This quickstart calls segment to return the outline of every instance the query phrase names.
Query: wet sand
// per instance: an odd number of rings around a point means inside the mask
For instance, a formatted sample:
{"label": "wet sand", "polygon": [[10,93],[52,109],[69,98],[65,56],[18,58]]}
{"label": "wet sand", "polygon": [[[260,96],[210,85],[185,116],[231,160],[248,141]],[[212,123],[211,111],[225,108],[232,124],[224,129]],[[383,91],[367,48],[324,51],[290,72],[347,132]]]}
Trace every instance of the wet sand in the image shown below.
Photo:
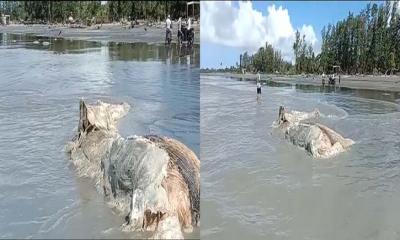
{"label": "wet sand", "polygon": [[[400,92],[400,76],[379,76],[367,75],[363,76],[359,75],[358,76],[352,75],[342,75],[341,80],[340,87],[345,87],[355,89],[365,89],[376,90],[389,91]],[[307,76],[297,75],[283,75],[261,74],[261,81],[271,81],[281,83],[294,84],[311,85],[315,85],[320,86],[322,77],[321,75],[311,75]],[[205,76],[208,76],[206,75],[240,78],[244,80],[254,80],[258,77],[256,74],[248,73],[244,74],[232,73],[200,73]]]}
{"label": "wet sand", "polygon": [[[165,37],[165,30],[163,25],[149,26],[140,25],[133,28],[129,28],[129,25],[115,24],[103,24],[98,30],[97,27],[101,25],[95,25],[90,27],[80,28],[71,28],[66,25],[43,25],[39,24],[29,25],[16,24],[14,25],[0,26],[0,33],[31,34],[48,37],[60,37],[73,40],[80,40],[114,42],[123,42],[132,43],[136,42],[159,43],[164,43]],[[195,44],[199,44],[200,36],[200,30],[198,24],[194,24],[193,27],[195,31]],[[172,42],[176,42],[177,40],[176,24],[174,24],[172,31]],[[62,33],[59,36],[60,29]]]}
{"label": "wet sand", "polygon": [[[335,89],[328,87],[322,89],[318,86],[275,84],[269,81],[262,91],[261,97],[257,100],[254,82],[237,80],[219,76],[207,76],[201,74],[200,92],[201,120],[201,202],[202,214],[201,239],[216,239],[220,240],[241,239],[307,240],[366,239],[400,239],[398,204],[400,200],[400,160],[400,133],[397,129],[400,124],[400,94],[392,92],[383,95],[381,91],[339,88]],[[357,142],[350,150],[331,159],[321,160],[314,159],[303,150],[294,146],[271,126],[278,116],[278,108],[283,105],[295,110],[310,111],[316,108],[322,112],[318,122],[326,125]]]}

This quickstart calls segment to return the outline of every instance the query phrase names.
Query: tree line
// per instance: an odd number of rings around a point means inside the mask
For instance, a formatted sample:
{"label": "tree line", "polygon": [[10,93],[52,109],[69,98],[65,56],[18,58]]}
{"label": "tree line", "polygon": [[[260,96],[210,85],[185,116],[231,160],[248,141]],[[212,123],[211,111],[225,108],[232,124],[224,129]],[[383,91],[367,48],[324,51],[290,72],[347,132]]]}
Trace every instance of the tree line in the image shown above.
{"label": "tree line", "polygon": [[255,54],[250,55],[246,52],[240,55],[240,64],[237,64],[237,71],[244,68],[248,71],[258,71],[272,73],[294,73],[298,74],[305,73],[333,73],[333,66],[340,66],[341,72],[348,74],[389,74],[400,71],[400,5],[398,1],[387,1],[379,5],[375,3],[368,3],[366,7],[358,14],[349,13],[347,18],[339,21],[335,24],[329,24],[322,29],[321,33],[322,41],[321,51],[317,56],[312,46],[305,41],[305,36],[296,31],[295,36],[295,40],[293,44],[294,64],[282,60],[280,52],[275,50],[267,42],[265,47],[260,48]]}
{"label": "tree line", "polygon": [[[4,14],[10,15],[12,21],[23,22],[23,21],[30,22],[64,23],[71,14],[75,20],[85,21],[94,17],[104,22],[114,22],[123,19],[129,19],[164,20],[169,13],[173,19],[186,16],[186,7],[187,1],[108,1],[104,4],[99,1],[0,1],[0,12]],[[195,13],[199,14],[199,6],[195,4]],[[190,6],[190,11],[193,11]]]}
{"label": "tree line", "polygon": [[400,68],[400,16],[398,10],[399,6],[397,1],[391,2],[387,1],[379,5],[369,3],[357,16],[350,12],[346,19],[338,22],[334,25],[330,24],[322,29],[322,45],[319,64],[322,71],[327,71],[331,65],[340,65],[343,71],[350,74],[359,73],[385,73]]}
{"label": "tree line", "polygon": [[237,64],[238,68],[253,72],[257,71],[274,73],[278,72],[280,73],[289,71],[290,63],[286,61],[284,61],[280,51],[275,50],[271,45],[267,42],[264,47],[259,48],[259,49],[254,55],[250,55],[246,52],[240,55],[240,62],[241,63]]}

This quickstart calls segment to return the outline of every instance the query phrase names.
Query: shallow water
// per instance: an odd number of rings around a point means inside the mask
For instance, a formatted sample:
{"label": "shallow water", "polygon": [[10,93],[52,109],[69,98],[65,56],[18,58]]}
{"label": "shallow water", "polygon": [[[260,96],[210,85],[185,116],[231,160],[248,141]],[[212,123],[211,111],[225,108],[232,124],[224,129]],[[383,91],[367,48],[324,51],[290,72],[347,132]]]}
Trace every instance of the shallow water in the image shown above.
{"label": "shallow water", "polygon": [[[199,127],[199,75],[198,46],[191,50],[191,55],[186,55],[174,45],[169,48],[162,45],[102,43],[40,38],[23,35],[0,34],[0,161],[2,165],[0,169],[0,238],[127,238],[144,237],[137,233],[122,233],[119,228],[124,218],[107,206],[101,194],[97,193],[93,183],[86,179],[77,178],[64,151],[65,144],[73,137],[78,125],[79,101],[82,97],[91,102],[101,99],[117,102],[126,101],[132,106],[130,112],[120,123],[120,133],[124,136],[132,135],[157,134],[176,138],[184,143],[198,155],[200,150]],[[199,237],[199,230],[195,229],[194,233],[185,237]],[[43,46],[42,41],[48,41],[51,45]],[[39,39],[39,45],[33,42]]]}
{"label": "shallow water", "polygon": [[[257,102],[255,83],[214,76],[201,76],[201,157],[202,161],[201,176],[202,196],[201,200],[202,216],[201,237],[205,239],[400,239],[399,221],[400,181],[400,94],[387,92],[295,85],[270,83],[263,87],[261,100]],[[297,111],[311,111],[317,107],[322,113],[321,122],[356,142],[349,151],[327,160],[314,160],[305,151],[294,146],[282,138],[270,125],[276,120],[280,104]]]}

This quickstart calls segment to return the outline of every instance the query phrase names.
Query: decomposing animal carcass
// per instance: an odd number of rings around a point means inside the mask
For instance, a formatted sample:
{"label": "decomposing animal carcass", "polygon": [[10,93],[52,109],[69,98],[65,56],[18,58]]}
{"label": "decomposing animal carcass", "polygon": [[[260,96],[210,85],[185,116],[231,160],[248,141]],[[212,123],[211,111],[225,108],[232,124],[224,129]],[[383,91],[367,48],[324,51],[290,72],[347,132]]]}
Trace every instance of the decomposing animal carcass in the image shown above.
{"label": "decomposing animal carcass", "polygon": [[320,114],[318,110],[309,113],[294,111],[288,112],[282,105],[279,109],[278,119],[277,123],[279,128],[284,132],[285,138],[291,141],[295,145],[305,149],[315,158],[329,158],[347,150],[350,146],[354,144],[354,141],[350,139],[344,138],[339,134],[333,130],[321,124],[310,121],[312,119],[318,118]]}
{"label": "decomposing animal carcass", "polygon": [[191,232],[194,226],[198,226],[200,219],[200,161],[192,151],[179,141],[166,137],[152,135],[146,136],[133,136],[125,138],[121,137],[117,129],[118,120],[127,114],[130,108],[129,104],[108,104],[100,101],[96,104],[90,105],[81,100],[80,105],[80,115],[78,133],[68,145],[68,150],[70,157],[80,176],[86,176],[92,178],[100,191],[104,194],[111,204],[122,212],[126,214],[126,222],[123,226],[123,230],[141,230],[154,232],[153,238],[183,238],[182,232]]}

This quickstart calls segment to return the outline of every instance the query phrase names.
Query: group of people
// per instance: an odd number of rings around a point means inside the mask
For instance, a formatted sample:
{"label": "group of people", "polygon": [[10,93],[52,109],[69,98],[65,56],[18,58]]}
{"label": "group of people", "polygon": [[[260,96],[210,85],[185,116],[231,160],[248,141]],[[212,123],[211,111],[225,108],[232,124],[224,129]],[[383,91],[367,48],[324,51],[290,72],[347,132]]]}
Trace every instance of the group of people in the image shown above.
{"label": "group of people", "polygon": [[[178,30],[178,38],[182,38],[183,36],[187,34],[185,31],[189,31],[188,32],[192,30],[192,25],[190,16],[185,22],[180,16],[177,22]],[[172,33],[172,22],[170,18],[170,15],[168,15],[166,21],[166,37],[167,35]]]}

